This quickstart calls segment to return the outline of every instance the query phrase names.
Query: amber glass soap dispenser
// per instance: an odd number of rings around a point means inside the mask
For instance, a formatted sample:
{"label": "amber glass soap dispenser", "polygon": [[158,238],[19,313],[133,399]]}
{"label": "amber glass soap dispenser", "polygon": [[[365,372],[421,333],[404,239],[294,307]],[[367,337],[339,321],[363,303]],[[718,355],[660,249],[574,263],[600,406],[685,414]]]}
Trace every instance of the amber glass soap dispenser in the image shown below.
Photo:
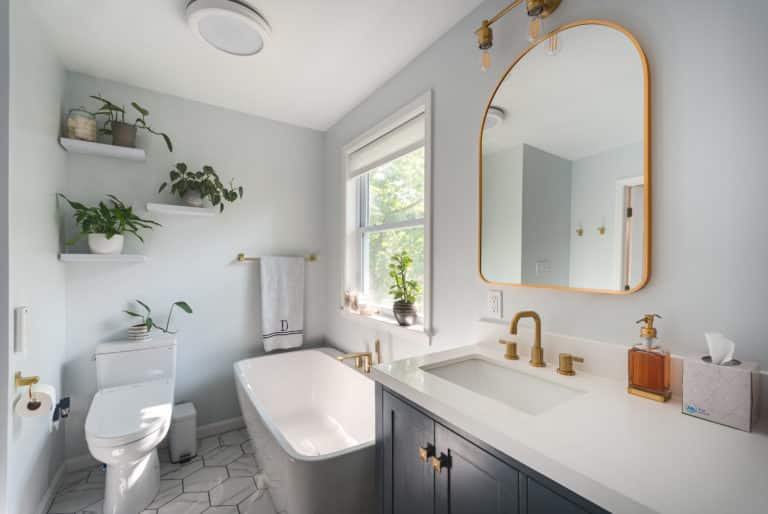
{"label": "amber glass soap dispenser", "polygon": [[642,341],[630,349],[628,353],[628,393],[661,402],[667,401],[671,397],[670,382],[670,354],[657,345],[657,330],[654,326],[655,318],[662,318],[656,314],[648,314],[636,323],[642,323],[641,334]]}

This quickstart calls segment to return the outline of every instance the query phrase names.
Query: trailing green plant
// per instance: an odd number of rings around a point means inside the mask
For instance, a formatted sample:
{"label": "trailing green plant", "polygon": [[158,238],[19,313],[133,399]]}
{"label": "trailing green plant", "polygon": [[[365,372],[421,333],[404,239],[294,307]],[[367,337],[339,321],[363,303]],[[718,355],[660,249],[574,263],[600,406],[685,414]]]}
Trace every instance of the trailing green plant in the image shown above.
{"label": "trailing green plant", "polygon": [[405,250],[391,256],[391,262],[388,266],[389,270],[389,276],[393,279],[393,283],[390,287],[389,292],[395,299],[395,300],[411,304],[415,303],[417,297],[421,292],[421,287],[417,281],[408,279],[408,274],[409,270],[413,264],[413,260]]}
{"label": "trailing green plant", "polygon": [[102,104],[97,111],[90,113],[96,116],[102,115],[107,118],[103,126],[99,131],[102,134],[112,134],[112,125],[115,123],[125,123],[147,131],[152,134],[161,136],[170,152],[173,152],[173,145],[171,139],[166,133],[155,131],[147,122],[146,117],[150,114],[149,110],[134,102],[130,104],[139,116],[131,123],[126,121],[126,110],[124,106],[120,106],[107,99],[100,95],[91,95],[90,98],[100,101]]}
{"label": "trailing green plant", "polygon": [[76,237],[66,242],[66,245],[71,245],[78,241],[83,235],[92,234],[104,234],[108,240],[116,235],[131,234],[142,242],[144,241],[139,232],[142,228],[151,230],[155,226],[162,226],[153,220],[141,218],[134,213],[132,206],[127,206],[114,195],[107,195],[111,206],[102,201],[96,206],[87,206],[79,202],[72,201],[63,194],[58,192],[58,196],[65,200],[74,210],[74,218],[78,225],[80,232]]}
{"label": "trailing green plant", "polygon": [[156,324],[151,317],[151,308],[145,303],[137,299],[136,302],[144,309],[145,313],[143,314],[127,310],[122,311],[126,314],[132,317],[141,318],[142,322],[138,325],[145,325],[148,332],[154,328],[164,333],[174,334],[175,332],[170,330],[170,325],[174,308],[179,307],[180,309],[188,314],[192,314],[193,310],[187,302],[183,301],[177,301],[171,304],[166,322],[165,327]]}
{"label": "trailing green plant", "polygon": [[[224,200],[231,203],[242,198],[244,191],[242,186],[235,186],[231,179],[229,186],[225,186],[212,166],[206,165],[197,171],[190,171],[186,163],[180,162],[170,171],[170,193],[183,197],[187,192],[198,192],[202,199],[208,199],[214,207],[218,205],[221,213],[224,209]],[[169,182],[163,182],[159,188],[158,192],[162,192],[167,187]]]}

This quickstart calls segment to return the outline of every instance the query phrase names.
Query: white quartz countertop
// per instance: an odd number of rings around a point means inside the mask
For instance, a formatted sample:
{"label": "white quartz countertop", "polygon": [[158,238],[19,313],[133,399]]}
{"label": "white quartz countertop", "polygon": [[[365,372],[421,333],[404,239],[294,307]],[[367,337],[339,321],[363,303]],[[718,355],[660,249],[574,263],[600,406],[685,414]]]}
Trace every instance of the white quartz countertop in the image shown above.
{"label": "white quartz countertop", "polygon": [[[748,433],[681,414],[681,399],[673,397],[669,402],[659,403],[627,394],[625,383],[584,373],[571,377],[558,375],[551,362],[544,368],[532,368],[526,360],[510,361],[503,359],[503,346],[484,343],[378,365],[373,372],[375,380],[464,431],[615,514],[658,512],[679,514],[686,513],[768,513],[768,431],[765,416],[755,432]],[[447,381],[425,371],[421,367],[473,355],[489,358],[500,365],[585,392],[541,414],[531,415]]]}

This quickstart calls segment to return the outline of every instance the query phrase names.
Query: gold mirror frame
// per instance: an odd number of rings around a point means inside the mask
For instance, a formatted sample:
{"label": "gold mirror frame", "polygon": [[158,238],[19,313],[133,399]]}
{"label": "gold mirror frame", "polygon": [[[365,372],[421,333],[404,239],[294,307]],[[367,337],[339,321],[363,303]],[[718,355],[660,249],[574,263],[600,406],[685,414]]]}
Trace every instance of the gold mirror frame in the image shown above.
{"label": "gold mirror frame", "polygon": [[[632,33],[622,26],[609,21],[590,19],[567,24],[553,30],[529,45],[512,63],[504,72],[494,88],[486,105],[481,122],[479,142],[479,212],[478,235],[478,273],[484,284],[499,286],[522,287],[620,295],[631,294],[645,287],[649,281],[651,272],[652,216],[651,194],[652,190],[651,173],[651,122],[650,107],[651,103],[650,74],[647,58],[639,42]],[[482,268],[483,180],[483,134],[487,115],[497,92],[507,77],[517,64],[532,50],[540,44],[548,40],[551,36],[572,28],[586,25],[598,25],[612,28],[622,33],[631,41],[638,52],[643,70],[644,86],[644,151],[644,201],[645,205],[644,226],[643,276],[638,285],[629,290],[616,290],[581,288],[553,285],[533,285],[490,281],[483,275]]]}

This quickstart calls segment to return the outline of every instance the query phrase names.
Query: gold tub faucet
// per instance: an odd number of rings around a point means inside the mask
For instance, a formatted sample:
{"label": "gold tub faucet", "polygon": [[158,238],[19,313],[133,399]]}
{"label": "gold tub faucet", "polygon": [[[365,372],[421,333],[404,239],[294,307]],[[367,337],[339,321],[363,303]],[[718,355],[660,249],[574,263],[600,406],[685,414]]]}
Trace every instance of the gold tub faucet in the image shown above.
{"label": "gold tub faucet", "polygon": [[362,369],[367,374],[369,374],[371,370],[373,362],[373,356],[375,352],[377,360],[377,364],[381,364],[381,357],[380,342],[377,338],[375,342],[375,347],[374,352],[357,352],[345,354],[335,357],[340,362],[350,359],[355,359],[355,365],[357,369]]}
{"label": "gold tub faucet", "polygon": [[534,343],[531,349],[531,358],[529,362],[532,367],[545,367],[546,365],[543,358],[543,349],[541,345],[541,317],[534,311],[519,311],[513,318],[510,327],[510,335],[517,335],[518,331],[518,323],[521,318],[533,318],[535,325],[535,330]]}

